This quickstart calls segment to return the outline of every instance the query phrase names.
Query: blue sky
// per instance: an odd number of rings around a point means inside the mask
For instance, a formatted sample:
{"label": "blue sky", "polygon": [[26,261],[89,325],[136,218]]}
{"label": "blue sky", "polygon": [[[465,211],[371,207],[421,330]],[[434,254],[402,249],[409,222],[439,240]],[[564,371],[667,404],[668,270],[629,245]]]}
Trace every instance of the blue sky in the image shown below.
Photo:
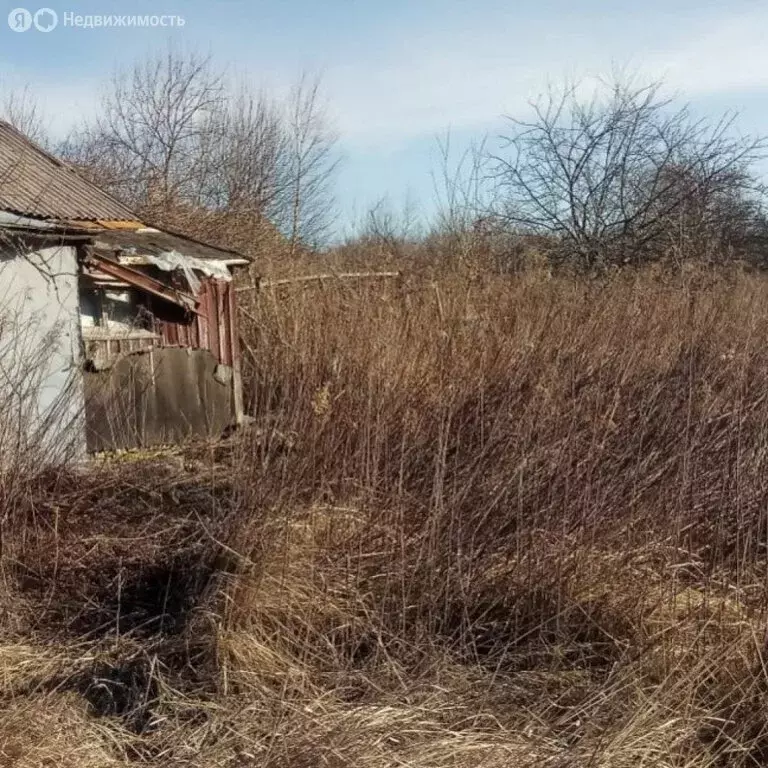
{"label": "blue sky", "polygon": [[[280,95],[302,71],[322,72],[330,115],[340,135],[343,161],[338,188],[342,230],[384,195],[398,208],[409,195],[428,213],[434,206],[432,172],[436,161],[436,137],[450,128],[456,145],[485,134],[498,135],[505,112],[524,116],[528,102],[553,81],[601,76],[620,67],[666,81],[671,92],[680,92],[699,112],[716,114],[728,108],[741,112],[739,124],[747,132],[768,130],[768,3],[653,0],[644,3],[549,0],[524,3],[494,0],[396,0],[387,3],[344,0],[217,0],[141,0],[129,3],[110,0],[48,0],[34,5],[17,0],[0,17],[0,88],[27,84],[44,107],[50,128],[60,134],[96,109],[100,88],[114,68],[169,43],[211,54],[228,71]],[[11,31],[4,22],[7,12],[21,4],[35,12],[43,3],[60,14],[179,14],[187,20],[183,29],[83,29],[59,27],[49,33]]]}

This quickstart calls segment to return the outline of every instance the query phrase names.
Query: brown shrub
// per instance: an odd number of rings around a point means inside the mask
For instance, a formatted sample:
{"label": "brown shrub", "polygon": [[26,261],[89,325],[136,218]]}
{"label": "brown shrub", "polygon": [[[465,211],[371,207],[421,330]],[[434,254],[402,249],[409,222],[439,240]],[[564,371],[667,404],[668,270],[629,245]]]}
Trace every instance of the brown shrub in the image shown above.
{"label": "brown shrub", "polygon": [[[761,341],[768,336],[768,287],[760,276],[634,274],[602,282],[525,274],[509,279],[452,272],[444,276],[351,284],[290,285],[262,292],[243,318],[249,403],[257,424],[216,451],[202,446],[172,467],[152,460],[13,482],[3,500],[2,555],[6,645],[0,647],[6,719],[60,695],[85,697],[90,704],[71,727],[92,729],[82,745],[116,739],[103,759],[178,766],[473,766],[767,765],[764,623],[768,482],[768,360]],[[56,741],[63,765],[78,745]]]}

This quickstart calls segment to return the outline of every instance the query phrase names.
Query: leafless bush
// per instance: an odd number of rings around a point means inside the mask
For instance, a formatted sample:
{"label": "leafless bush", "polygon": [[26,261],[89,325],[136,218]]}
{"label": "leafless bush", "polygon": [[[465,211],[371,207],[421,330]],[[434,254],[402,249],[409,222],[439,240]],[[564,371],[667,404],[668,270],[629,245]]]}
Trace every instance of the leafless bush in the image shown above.
{"label": "leafless bush", "polygon": [[[54,465],[82,456],[83,446],[82,421],[84,417],[78,405],[77,391],[80,384],[76,370],[57,370],[71,350],[61,348],[71,331],[66,316],[53,324],[41,321],[42,309],[35,313],[25,307],[26,296],[13,295],[17,285],[10,279],[5,295],[5,309],[0,318],[0,471],[25,473],[39,468],[46,463]],[[0,272],[11,275],[6,264],[0,266]]]}
{"label": "leafless bush", "polygon": [[322,99],[319,79],[302,75],[291,95],[288,108],[287,129],[288,148],[286,169],[290,204],[289,212],[291,246],[294,253],[299,245],[316,246],[324,241],[334,218],[334,197],[332,183],[339,161],[336,151],[337,136],[330,127]]}
{"label": "leafless bush", "polygon": [[630,79],[605,85],[591,98],[584,99],[578,85],[552,91],[534,106],[534,117],[529,120],[510,118],[504,145],[508,153],[494,156],[492,171],[497,184],[499,214],[510,224],[524,231],[556,237],[561,258],[572,259],[588,269],[615,263],[634,263],[660,259],[671,250],[676,258],[701,258],[708,244],[730,248],[740,257],[755,244],[749,237],[756,225],[762,226],[759,189],[753,166],[766,149],[763,138],[738,138],[732,115],[715,122],[696,118],[689,109],[662,95],[660,84],[636,86]]}
{"label": "leafless bush", "polygon": [[[284,290],[264,296],[249,328],[253,408],[276,419],[251,447],[271,481],[259,485],[274,510],[261,525],[253,561],[233,587],[225,656],[230,679],[249,689],[254,665],[267,664],[298,701],[333,678],[338,689],[363,698],[383,689],[414,702],[419,686],[452,686],[445,658],[490,675],[466,703],[471,717],[480,717],[507,685],[570,745],[563,754],[540,735],[531,740],[529,759],[565,759],[564,753],[604,766],[663,755],[670,765],[750,764],[762,750],[763,729],[747,712],[762,700],[764,516],[765,409],[759,383],[765,374],[763,355],[752,342],[767,333],[763,282],[746,276],[700,273],[672,279],[651,273],[606,283],[532,277],[481,284],[461,278],[365,289]],[[501,722],[509,729],[535,727],[514,706]],[[663,736],[662,711],[681,725]]]}

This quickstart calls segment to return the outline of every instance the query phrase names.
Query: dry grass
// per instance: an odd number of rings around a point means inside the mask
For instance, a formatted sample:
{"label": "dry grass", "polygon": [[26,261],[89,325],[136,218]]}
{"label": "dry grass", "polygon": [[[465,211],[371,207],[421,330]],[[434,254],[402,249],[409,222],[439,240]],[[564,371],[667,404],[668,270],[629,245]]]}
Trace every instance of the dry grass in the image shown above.
{"label": "dry grass", "polygon": [[130,764],[124,759],[120,727],[102,722],[96,722],[88,715],[83,700],[71,695],[54,695],[32,699],[21,703],[15,702],[2,712],[2,732],[0,736],[0,763],[9,768],[46,768],[53,766],[64,768],[119,768]]}
{"label": "dry grass", "polygon": [[674,277],[646,273],[597,282],[529,273],[510,279],[456,272],[440,278],[408,277],[399,282],[292,286],[263,293],[243,317],[250,404],[259,421],[249,433],[226,445],[191,447],[175,462],[151,458],[17,478],[3,492],[0,759],[13,766],[94,765],[342,767],[597,766],[768,766],[768,681],[765,652],[768,503],[768,285],[761,276],[697,273]]}

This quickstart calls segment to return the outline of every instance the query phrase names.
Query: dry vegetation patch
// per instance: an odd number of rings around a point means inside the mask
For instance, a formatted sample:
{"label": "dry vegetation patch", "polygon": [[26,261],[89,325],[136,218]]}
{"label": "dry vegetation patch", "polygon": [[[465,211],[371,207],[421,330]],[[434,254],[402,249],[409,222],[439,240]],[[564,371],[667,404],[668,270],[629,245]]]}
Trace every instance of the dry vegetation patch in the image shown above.
{"label": "dry vegetation patch", "polygon": [[526,275],[511,280],[473,275],[356,286],[284,287],[262,294],[244,318],[248,399],[257,420],[250,430],[217,447],[190,446],[171,458],[150,456],[4,479],[2,501],[2,634],[0,652],[0,755],[10,765],[315,766],[643,766],[766,765],[765,581],[768,493],[767,286],[760,276],[669,277],[662,273],[620,277],[602,282]]}

